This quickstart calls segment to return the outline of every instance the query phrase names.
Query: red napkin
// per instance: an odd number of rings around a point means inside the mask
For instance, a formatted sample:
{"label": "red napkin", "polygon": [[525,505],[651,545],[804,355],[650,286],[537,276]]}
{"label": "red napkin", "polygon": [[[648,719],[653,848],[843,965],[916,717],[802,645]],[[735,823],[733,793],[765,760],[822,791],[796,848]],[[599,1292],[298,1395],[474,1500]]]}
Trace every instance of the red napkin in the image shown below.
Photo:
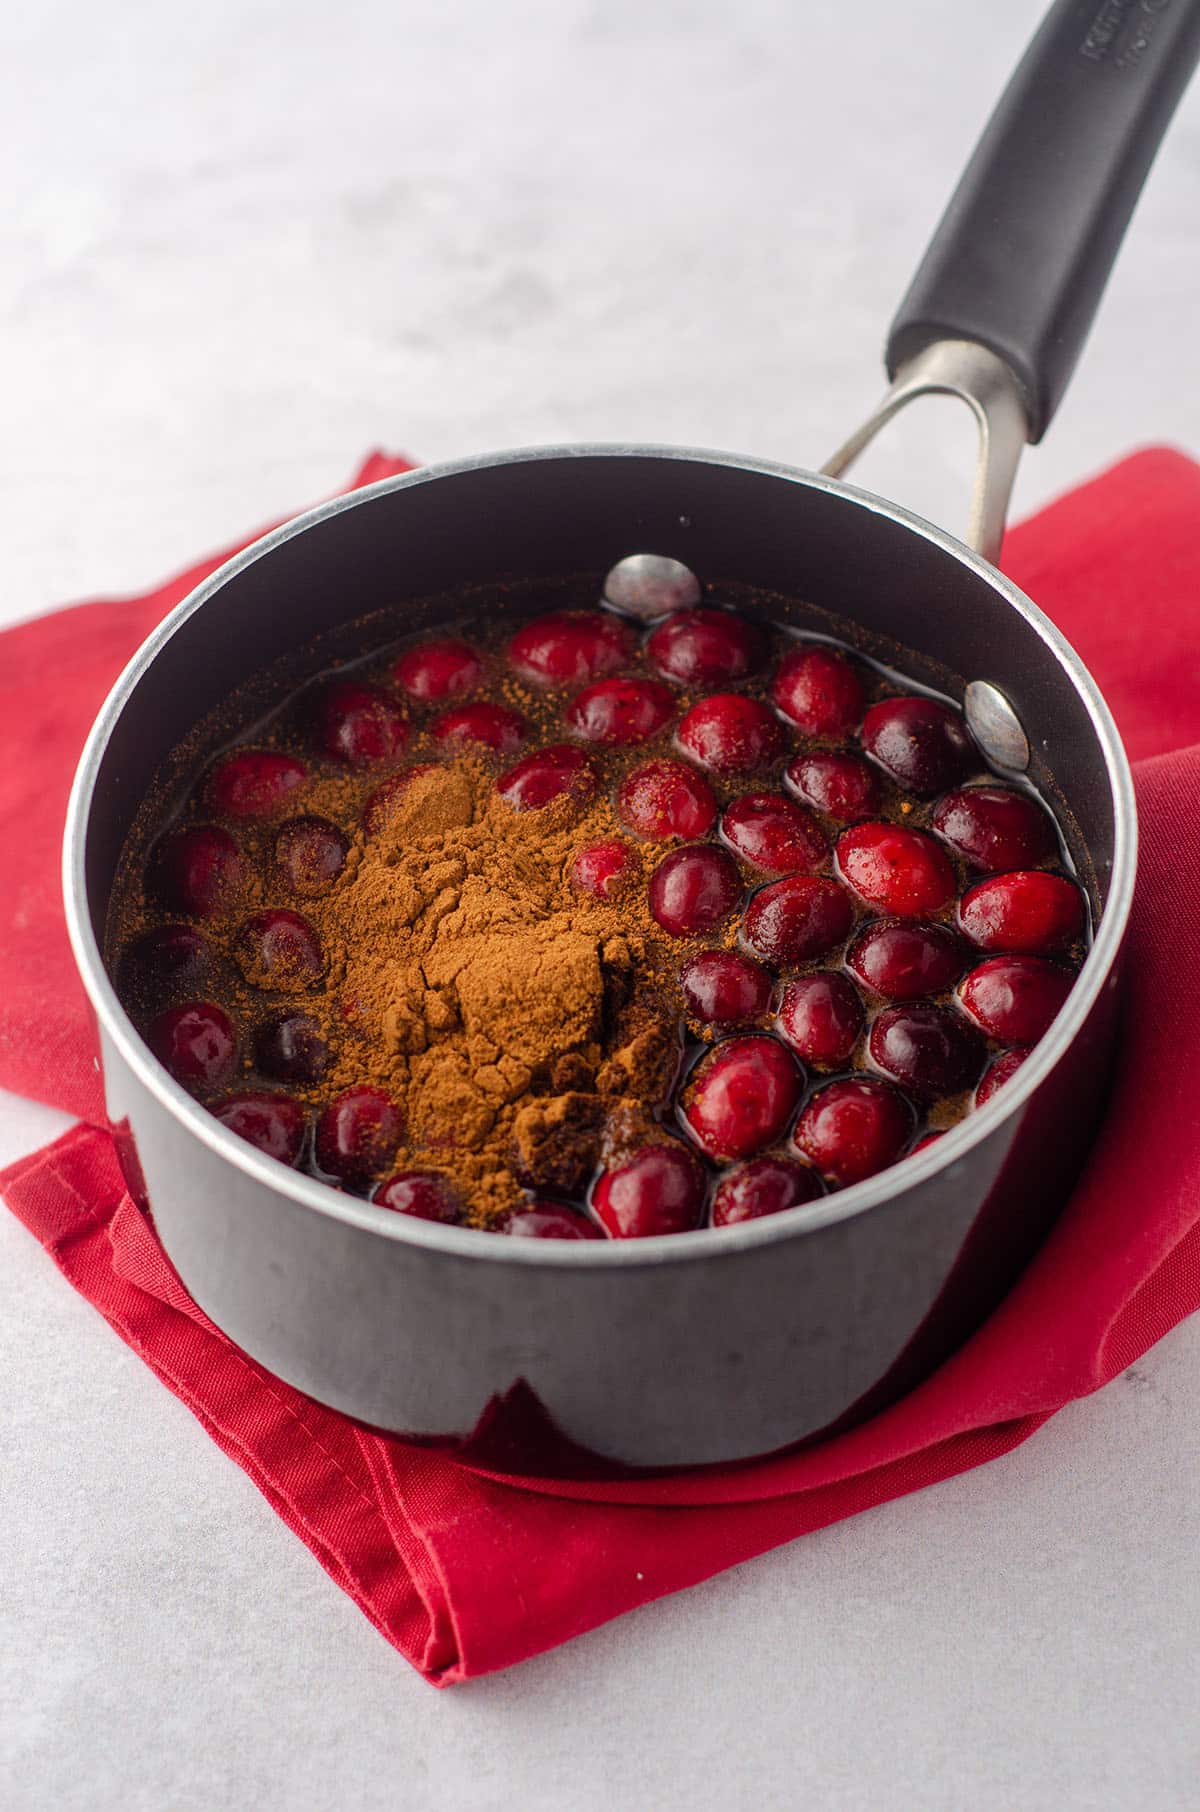
{"label": "red napkin", "polygon": [[[1144,847],[1130,943],[1127,1024],[1111,1112],[1082,1182],[1047,1244],[992,1320],[928,1381],[873,1421],[801,1453],[719,1472],[591,1483],[510,1481],[360,1429],[273,1379],[223,1337],[191,1302],[124,1189],[103,1116],[89,1015],[69,957],[59,904],[58,841],[69,779],[90,718],[132,647],[216,561],[207,562],[149,597],[78,607],[0,636],[0,836],[22,859],[0,864],[0,1084],[67,1108],[89,1121],[0,1176],[5,1198],[78,1289],[188,1406],[388,1640],[439,1686],[505,1666],[796,1536],[1011,1450],[1066,1402],[1104,1385],[1200,1303],[1200,1104],[1191,1081],[1200,1008],[1200,905],[1183,879],[1200,831],[1200,718],[1194,626],[1200,587],[1200,469],[1178,454],[1156,449],[1132,457],[1014,531],[1005,547],[1007,569],[1060,623],[1105,687],[1137,765]],[[375,456],[357,477],[360,484],[402,467]]]}

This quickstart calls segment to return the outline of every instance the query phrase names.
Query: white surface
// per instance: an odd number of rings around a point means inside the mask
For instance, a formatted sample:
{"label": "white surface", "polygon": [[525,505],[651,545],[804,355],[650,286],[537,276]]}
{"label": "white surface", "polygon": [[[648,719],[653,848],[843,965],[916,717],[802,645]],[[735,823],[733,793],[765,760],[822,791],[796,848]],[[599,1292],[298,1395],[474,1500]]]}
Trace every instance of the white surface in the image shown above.
{"label": "white surface", "polygon": [[[971,140],[1040,9],[1030,0],[990,9],[944,0],[805,6],[790,0],[516,0],[332,6],[212,0],[203,8],[44,2],[0,15],[4,205],[0,212],[0,494],[7,621],[75,596],[140,587],[260,522],[336,487],[374,442],[432,457],[543,439],[640,437],[724,445],[815,463],[875,396],[884,324]],[[14,1811],[366,1808],[838,1807],[931,1812],[1194,1807],[1200,1798],[1197,1686],[1200,1323],[1180,1330],[1102,1397],[1074,1407],[1006,1461],[817,1535],[510,1673],[439,1697],[406,1669],[196,1426],[6,1217],[0,1221],[0,1803]],[[1072,394],[1020,482],[1024,507],[1149,437],[1200,447],[1194,368],[1200,93],[1191,95],[1162,156]],[[961,503],[965,426],[936,412],[873,468],[875,481],[952,520]],[[16,1156],[58,1128],[57,1116],[0,1102],[0,1157]]]}

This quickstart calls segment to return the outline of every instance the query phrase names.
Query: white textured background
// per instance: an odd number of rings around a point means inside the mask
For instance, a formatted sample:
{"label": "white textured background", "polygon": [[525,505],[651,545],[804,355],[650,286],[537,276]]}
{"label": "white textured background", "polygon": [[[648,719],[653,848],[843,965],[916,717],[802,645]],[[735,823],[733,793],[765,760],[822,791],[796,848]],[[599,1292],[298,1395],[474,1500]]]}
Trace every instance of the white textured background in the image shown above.
{"label": "white textured background", "polygon": [[[71,598],[142,587],[239,533],[337,487],[373,443],[431,458],[538,440],[629,437],[725,446],[816,464],[875,396],[884,326],[977,129],[1041,9],[1030,0],[861,0],[854,6],[786,0],[394,0],[357,4],[44,0],[0,13],[0,529],[5,559],[0,619],[14,621]],[[0,1803],[16,1812],[378,1808],[861,1808],[926,1812],[1192,1808],[1199,1803],[1200,1324],[1179,1330],[1122,1381],[995,1466],[841,1525],[495,1679],[438,1696],[412,1676],[192,1422],[9,1221],[0,1219]],[[1164,438],[1200,451],[1195,329],[1200,306],[1200,90],[1180,109],[1068,402],[1020,481],[1019,506],[1029,506],[1141,441]],[[936,407],[863,473],[953,524],[964,500],[965,423]],[[0,1158],[57,1131],[58,1117],[0,1097]]]}

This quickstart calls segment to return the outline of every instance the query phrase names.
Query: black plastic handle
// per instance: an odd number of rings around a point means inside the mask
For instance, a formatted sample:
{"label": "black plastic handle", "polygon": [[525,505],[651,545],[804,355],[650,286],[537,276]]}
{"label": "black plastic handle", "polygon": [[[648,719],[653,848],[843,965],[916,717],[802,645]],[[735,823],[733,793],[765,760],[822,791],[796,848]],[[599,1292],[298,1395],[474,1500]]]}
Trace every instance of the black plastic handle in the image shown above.
{"label": "black plastic handle", "polygon": [[1200,53],[1200,0],[1056,0],[1004,93],[938,226],[931,245],[891,325],[886,353],[889,376],[931,342],[949,338],[979,341],[1008,362],[1024,394],[1032,442],[1040,439],[1056,410],[1082,347],[1147,172]]}

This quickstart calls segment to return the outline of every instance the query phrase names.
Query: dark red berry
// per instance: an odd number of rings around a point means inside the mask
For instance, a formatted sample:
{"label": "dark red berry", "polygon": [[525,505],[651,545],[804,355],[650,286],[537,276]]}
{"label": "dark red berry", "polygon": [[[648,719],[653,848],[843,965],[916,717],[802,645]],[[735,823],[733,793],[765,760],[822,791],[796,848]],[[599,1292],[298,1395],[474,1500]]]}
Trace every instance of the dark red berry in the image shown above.
{"label": "dark red berry", "polygon": [[393,676],[399,687],[412,698],[423,703],[431,703],[466,694],[479,683],[483,672],[483,663],[468,643],[457,637],[439,637],[411,648],[399,657],[393,668]]}
{"label": "dark red berry", "polygon": [[527,1206],[510,1210],[494,1225],[493,1230],[509,1236],[544,1239],[593,1240],[605,1237],[600,1228],[583,1214],[559,1204],[547,1201],[535,1201]]}
{"label": "dark red berry", "polygon": [[819,645],[799,646],[785,655],[778,668],[771,689],[772,700],[783,716],[805,734],[814,737],[838,737],[853,731],[862,719],[866,698],[859,675],[849,660],[835,649]]}
{"label": "dark red berry", "polygon": [[908,922],[869,925],[857,936],[847,952],[846,965],[859,980],[890,1001],[905,1001],[943,993],[958,979],[967,959],[961,940],[946,926]]}
{"label": "dark red berry", "polygon": [[765,655],[765,640],[758,628],[747,619],[719,609],[697,608],[678,612],[655,629],[647,644],[647,658],[657,673],[679,685],[694,688],[742,679],[759,667]]}
{"label": "dark red berry", "polygon": [[725,851],[711,845],[690,845],[665,855],[653,872],[647,889],[651,915],[673,937],[690,937],[713,929],[725,919],[741,899],[743,887],[735,862]]}
{"label": "dark red berry", "polygon": [[878,774],[859,756],[839,752],[815,752],[795,757],[785,771],[785,781],[805,802],[841,822],[849,822],[875,812],[878,808],[882,792]]}
{"label": "dark red berry", "polygon": [[271,908],[248,917],[239,927],[232,943],[233,954],[245,979],[255,987],[278,991],[316,986],[326,966],[319,938],[311,923],[300,913],[284,908]]}
{"label": "dark red berry", "polygon": [[613,839],[590,845],[578,851],[572,861],[570,872],[571,883],[578,891],[603,899],[616,899],[626,892],[641,871],[641,865],[634,851],[620,840]]}
{"label": "dark red berry", "polygon": [[622,746],[644,742],[661,730],[674,715],[675,699],[668,689],[657,682],[630,678],[611,678],[599,681],[577,694],[568,708],[567,719],[572,730],[584,740],[601,745]]}
{"label": "dark red berry", "polygon": [[910,1155],[917,1155],[938,1142],[944,1135],[943,1131],[936,1130],[927,1133],[913,1146]]}
{"label": "dark red berry", "polygon": [[958,990],[965,1012],[987,1035],[1005,1044],[1034,1045],[1044,1034],[1064,1004],[1073,984],[1073,975],[1054,964],[1035,957],[1001,956],[984,961],[967,976]]}
{"label": "dark red berry", "polygon": [[977,1032],[954,1010],[935,1005],[918,1003],[886,1008],[874,1019],[867,1045],[873,1062],[888,1077],[922,1097],[933,1098],[957,1093],[975,1084],[985,1059],[985,1045]]}
{"label": "dark red berry", "polygon": [[953,866],[938,843],[924,831],[874,820],[842,832],[837,843],[837,863],[843,876],[867,905],[900,917],[921,917],[936,915],[953,899],[957,887]]}
{"label": "dark red berry", "polygon": [[1028,1048],[1015,1048],[1003,1053],[990,1067],[976,1088],[974,1102],[976,1108],[983,1107],[1001,1087],[1010,1080],[1031,1053]]}
{"label": "dark red berry", "polygon": [[199,825],[173,831],[157,845],[151,857],[147,879],[148,892],[167,909],[202,919],[216,918],[230,911],[242,896],[246,879],[244,864],[236,843],[227,832],[215,826]]}
{"label": "dark red berry", "polygon": [[314,815],[294,818],[280,828],[275,841],[275,859],[283,879],[292,892],[305,898],[319,897],[327,892],[342,871],[349,848],[349,841],[340,828],[328,820]]}
{"label": "dark red berry", "polygon": [[515,753],[525,739],[526,730],[524,719],[514,710],[487,701],[450,708],[430,724],[430,732],[437,742],[450,749],[477,743],[503,755]]}
{"label": "dark red berry", "polygon": [[1081,937],[1085,926],[1084,898],[1076,885],[1064,878],[1039,870],[1024,870],[991,877],[974,885],[961,899],[959,912],[961,927],[974,945],[985,950],[1037,955],[1062,949]]}
{"label": "dark red berry", "polygon": [[711,1219],[714,1226],[726,1226],[771,1215],[812,1201],[823,1193],[819,1178],[811,1168],[783,1159],[760,1156],[723,1174],[714,1195]]}
{"label": "dark red berry", "polygon": [[739,694],[723,693],[701,700],[686,713],[678,729],[678,742],[685,753],[703,767],[721,776],[743,773],[771,765],[783,752],[785,740],[781,724],[763,703]]}
{"label": "dark red berry", "polygon": [[121,955],[118,970],[118,987],[121,994],[142,1010],[161,1005],[173,994],[186,993],[194,996],[206,983],[213,971],[216,960],[212,945],[202,933],[190,926],[169,923],[146,932],[133,941]]}
{"label": "dark red berry", "polygon": [[713,1049],[696,1068],[685,1095],[681,1116],[695,1141],[713,1159],[747,1158],[782,1137],[799,1101],[804,1077],[792,1056],[772,1037],[748,1035],[731,1038]]}
{"label": "dark red berry", "polygon": [[689,958],[679,971],[679,982],[689,1014],[704,1024],[739,1025],[759,1018],[768,1010],[772,989],[771,978],[759,965],[744,955],[727,950],[704,950]]}
{"label": "dark red berry", "polygon": [[402,1172],[394,1175],[378,1186],[372,1194],[372,1202],[394,1212],[445,1224],[460,1224],[464,1217],[462,1201],[446,1177],[438,1173],[422,1172]]}
{"label": "dark red berry", "polygon": [[578,805],[586,802],[596,791],[597,776],[590,759],[581,751],[569,745],[550,745],[527,755],[498,777],[496,784],[499,794],[513,810],[522,811],[541,808],[562,795],[569,795]]}
{"label": "dark red berry", "polygon": [[932,827],[973,867],[993,872],[1034,867],[1057,853],[1057,839],[1053,823],[1040,805],[1027,794],[999,786],[976,786],[952,792],[939,801],[932,814]]}
{"label": "dark red berry", "polygon": [[215,1089],[227,1083],[235,1071],[237,1060],[237,1040],[232,1022],[219,1006],[208,1002],[194,1002],[169,1009],[155,1019],[149,1029],[148,1042],[155,1055],[178,1081],[192,1088]]}
{"label": "dark red berry", "polygon": [[306,1128],[306,1116],[301,1104],[288,1095],[248,1091],[229,1096],[212,1106],[213,1115],[227,1128],[265,1154],[287,1165],[294,1166],[300,1157]]}
{"label": "dark red berry", "polygon": [[817,972],[800,978],[788,984],[782,999],[779,1015],[780,1034],[792,1049],[807,1062],[824,1067],[841,1067],[846,1063],[857,1042],[864,1023],[863,1007],[856,990],[845,976],[834,972]]}
{"label": "dark red berry", "polygon": [[847,936],[853,923],[853,910],[845,891],[832,879],[792,874],[756,892],[746,910],[743,923],[743,940],[756,955],[778,967],[798,966],[829,951]]}
{"label": "dark red berry", "polygon": [[317,696],[314,708],[314,732],[316,745],[329,757],[350,766],[365,767],[390,761],[404,748],[409,734],[408,723],[398,705],[384,693],[369,685],[348,680],[332,683]]}
{"label": "dark red berry", "polygon": [[717,812],[716,800],[706,780],[691,767],[677,760],[664,758],[651,761],[632,772],[621,786],[617,801],[617,811],[622,823],[639,835],[656,840],[677,837],[691,840],[705,837],[715,823]]}
{"label": "dark red berry", "polygon": [[741,795],[726,808],[722,820],[722,829],[726,840],[747,862],[769,874],[784,874],[817,867],[828,855],[828,843],[818,823],[804,808],[778,792],[757,792]]}
{"label": "dark red berry", "polygon": [[585,683],[617,672],[632,656],[635,644],[631,629],[616,617],[596,611],[561,611],[544,615],[524,625],[511,639],[508,651],[509,663],[521,677],[532,684],[551,686]]}
{"label": "dark red berry", "polygon": [[438,771],[436,764],[424,763],[405,770],[390,777],[368,797],[363,809],[363,822],[368,835],[375,836],[384,828],[396,804],[419,777]]}
{"label": "dark red berry", "polygon": [[303,762],[291,755],[269,751],[241,750],[226,757],[211,773],[206,790],[210,809],[219,816],[244,820],[269,819],[285,809],[290,797],[307,780],[307,770]]}
{"label": "dark red berry", "polygon": [[254,1049],[255,1066],[260,1073],[274,1080],[303,1086],[317,1083],[328,1068],[329,1054],[328,1044],[316,1020],[301,1011],[286,1011],[264,1022],[255,1034]]}
{"label": "dark red berry", "polygon": [[326,1106],[317,1122],[315,1146],[317,1163],[325,1174],[356,1187],[361,1185],[387,1169],[393,1159],[403,1131],[403,1120],[400,1110],[383,1091],[367,1084],[345,1091]]}
{"label": "dark red berry", "polygon": [[646,1146],[627,1162],[604,1172],[593,1189],[592,1206],[603,1227],[614,1238],[643,1237],[684,1232],[698,1226],[703,1212],[706,1190],[704,1170],[694,1155],[675,1142]]}
{"label": "dark red berry", "polygon": [[879,1172],[901,1157],[913,1133],[913,1114],[903,1097],[887,1083],[864,1078],[834,1081],[817,1091],[801,1111],[793,1137],[796,1148],[827,1180],[846,1187]]}
{"label": "dark red berry", "polygon": [[917,696],[887,698],[868,709],[860,735],[865,748],[898,784],[921,797],[931,797],[955,786],[983,764],[959,712],[933,699]]}

